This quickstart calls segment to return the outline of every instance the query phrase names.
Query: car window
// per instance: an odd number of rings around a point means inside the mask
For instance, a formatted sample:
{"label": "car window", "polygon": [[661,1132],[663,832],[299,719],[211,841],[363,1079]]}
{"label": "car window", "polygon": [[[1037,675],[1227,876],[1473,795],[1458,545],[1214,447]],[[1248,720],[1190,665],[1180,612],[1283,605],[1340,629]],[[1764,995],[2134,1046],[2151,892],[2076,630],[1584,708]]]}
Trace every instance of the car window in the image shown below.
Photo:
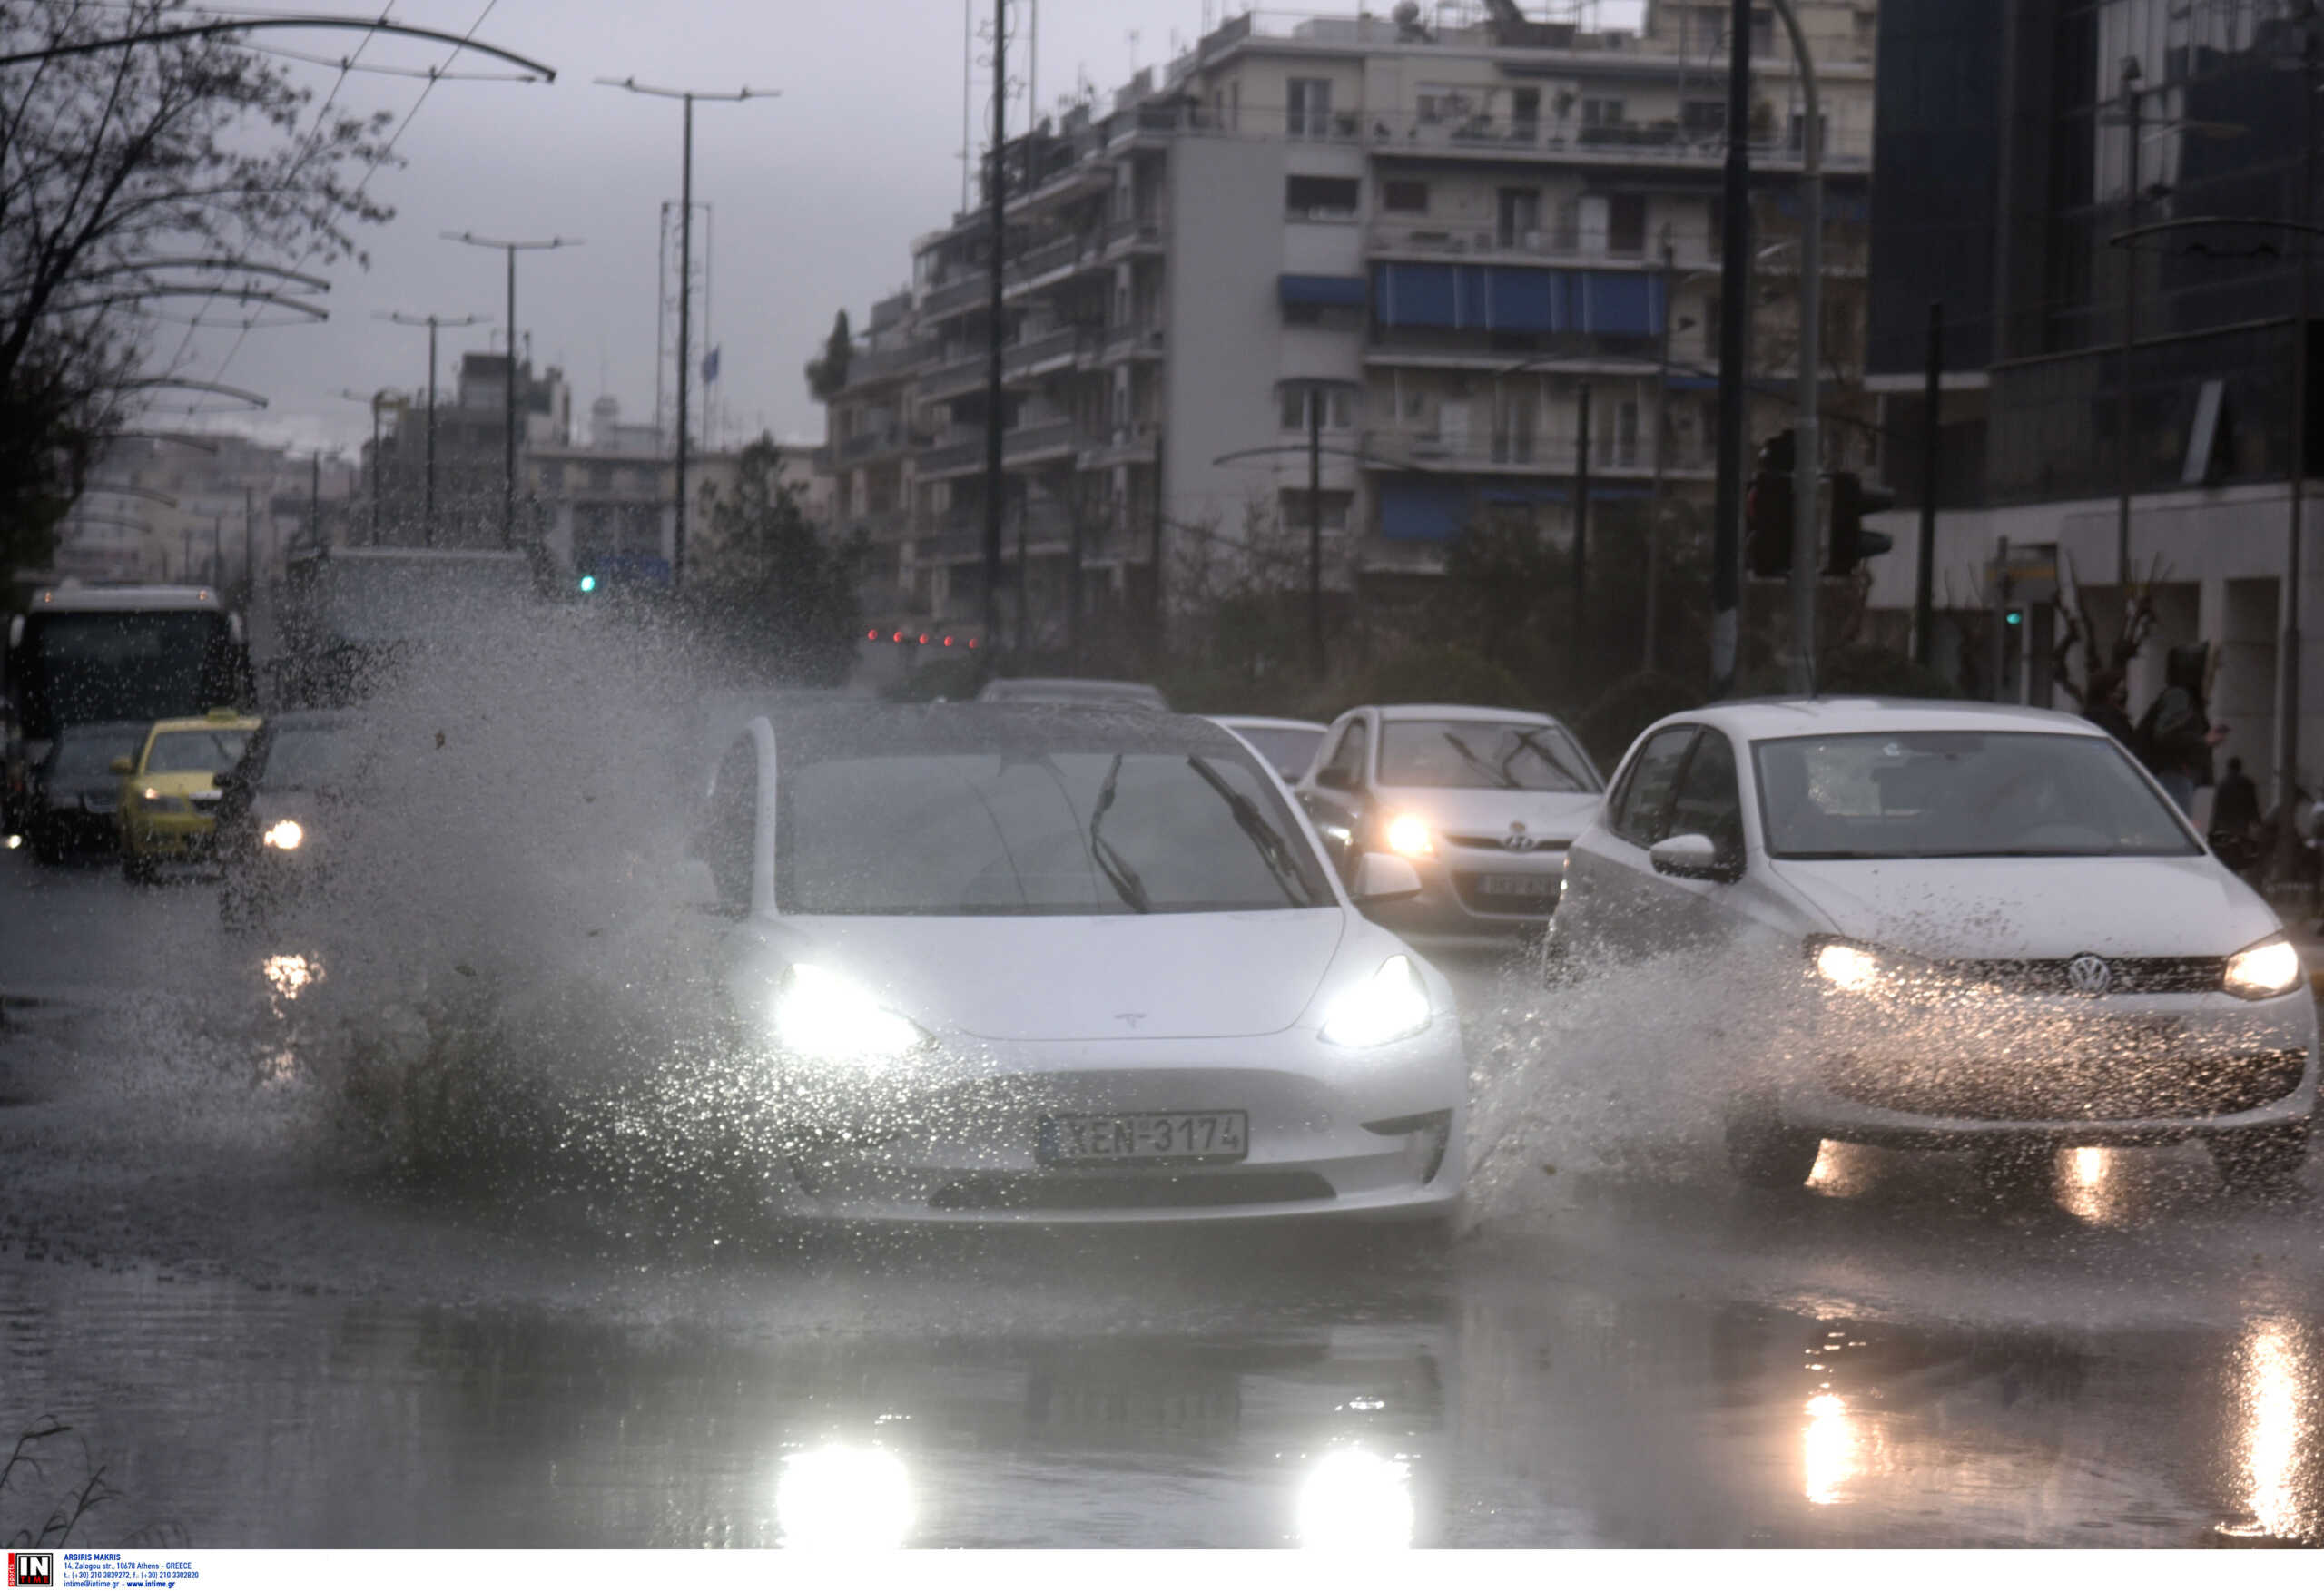
{"label": "car window", "polygon": [[1368,724],[1362,716],[1352,719],[1343,731],[1325,767],[1346,777],[1353,785],[1363,782],[1368,743]]}
{"label": "car window", "polygon": [[156,737],[148,751],[143,771],[149,774],[192,772],[219,773],[232,768],[241,761],[250,738],[246,731],[204,730],[168,732]]}
{"label": "car window", "polygon": [[849,756],[787,764],[780,783],[776,879],[780,908],[788,913],[935,916],[1115,915],[1134,912],[1254,911],[1331,906],[1334,899],[1309,846],[1265,774],[1246,752],[1203,754],[1059,751],[1042,755],[971,751]]}
{"label": "car window", "polygon": [[115,758],[136,755],[143,732],[133,730],[109,734],[77,732],[59,740],[54,756],[54,777],[64,779],[84,778],[105,775]]}
{"label": "car window", "polygon": [[1617,797],[1610,826],[1621,838],[1641,847],[1650,846],[1668,835],[1669,803],[1686,752],[1697,731],[1695,725],[1679,725],[1658,732],[1638,753]]}
{"label": "car window", "polygon": [[263,751],[264,762],[260,783],[268,790],[306,790],[349,780],[353,773],[353,737],[335,726],[294,725],[279,728]]}
{"label": "car window", "polygon": [[1555,725],[1531,722],[1401,719],[1384,724],[1379,780],[1385,786],[1451,789],[1498,789],[1560,792],[1590,792],[1600,789],[1598,779],[1577,746]]}
{"label": "car window", "polygon": [[1737,761],[1730,742],[1722,732],[1706,728],[1698,738],[1676,787],[1667,831],[1673,834],[1700,834],[1713,840],[1722,859],[1738,859],[1744,850]]}
{"label": "car window", "polygon": [[1290,781],[1304,776],[1321,737],[1320,731],[1271,726],[1254,726],[1241,729],[1238,732]]}

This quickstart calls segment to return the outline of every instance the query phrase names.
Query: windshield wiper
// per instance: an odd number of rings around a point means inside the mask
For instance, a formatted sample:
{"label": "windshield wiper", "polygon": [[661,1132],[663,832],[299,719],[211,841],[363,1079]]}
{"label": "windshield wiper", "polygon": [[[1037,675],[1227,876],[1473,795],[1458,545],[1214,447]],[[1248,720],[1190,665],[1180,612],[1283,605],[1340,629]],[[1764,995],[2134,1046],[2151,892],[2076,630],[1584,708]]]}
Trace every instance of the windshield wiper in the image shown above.
{"label": "windshield wiper", "polygon": [[1093,807],[1088,832],[1094,862],[1120,898],[1136,911],[1144,915],[1152,911],[1151,900],[1137,873],[1101,835],[1102,821],[1116,799],[1117,782],[1126,758],[1118,754],[1113,760]]}
{"label": "windshield wiper", "polygon": [[1519,784],[1502,771],[1485,760],[1466,745],[1452,731],[1441,732],[1443,737],[1465,761],[1494,781],[1496,788],[1519,789]]}
{"label": "windshield wiper", "polygon": [[1247,798],[1233,789],[1201,757],[1188,757],[1188,765],[1220,796],[1289,900],[1295,905],[1311,906],[1321,904],[1313,898],[1306,877],[1299,871],[1282,838]]}
{"label": "windshield wiper", "polygon": [[[1566,765],[1549,741],[1541,738],[1544,732],[1537,728],[1514,730],[1513,736],[1521,745],[1531,748],[1550,767],[1554,769],[1568,781],[1572,792],[1585,792],[1589,783],[1579,771]],[[1504,760],[1504,765],[1514,761],[1516,752],[1513,749],[1510,757]]]}

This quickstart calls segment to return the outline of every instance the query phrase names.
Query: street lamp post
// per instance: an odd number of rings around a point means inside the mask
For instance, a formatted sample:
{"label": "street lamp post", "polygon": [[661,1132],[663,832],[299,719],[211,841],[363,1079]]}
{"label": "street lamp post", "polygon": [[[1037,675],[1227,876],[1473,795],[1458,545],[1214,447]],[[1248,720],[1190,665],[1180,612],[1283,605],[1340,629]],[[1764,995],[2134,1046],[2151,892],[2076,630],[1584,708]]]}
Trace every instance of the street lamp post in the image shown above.
{"label": "street lamp post", "polygon": [[[2133,485],[2132,404],[2132,387],[2137,300],[2137,263],[2134,252],[2124,251],[2118,420],[2117,573],[2122,604],[2124,633],[2128,634],[2133,599],[2131,542]],[[2125,232],[2135,231],[2139,224],[2139,194],[2141,144],[2141,68],[2135,56],[2124,58],[2121,70],[2126,144]]]}
{"label": "street lamp post", "polygon": [[544,241],[517,241],[480,238],[471,232],[445,232],[441,234],[446,240],[505,251],[507,263],[507,378],[504,385],[505,468],[501,543],[504,549],[513,547],[516,513],[518,406],[517,394],[517,254],[520,250],[547,250],[580,245],[585,240],[556,237]]}
{"label": "street lamp post", "polygon": [[1793,651],[1787,684],[1796,694],[1813,694],[1815,684],[1815,634],[1818,576],[1817,489],[1822,466],[1818,414],[1821,312],[1822,179],[1821,174],[1822,117],[1817,81],[1811,52],[1790,0],[1773,0],[1774,8],[1789,35],[1800,77],[1803,103],[1798,360],[1800,390],[1795,454],[1793,558],[1790,577]]}
{"label": "street lamp post", "polygon": [[679,99],[684,105],[681,210],[681,241],[674,516],[670,586],[675,593],[682,584],[686,533],[686,478],[688,465],[690,346],[693,121],[695,101],[734,103],[778,96],[780,91],[753,91],[745,86],[734,93],[708,93],[640,85],[634,77],[618,80],[599,78],[597,83],[647,96]]}
{"label": "street lamp post", "polygon": [[380,545],[382,507],[381,488],[381,444],[380,411],[398,400],[390,389],[382,388],[367,395],[342,388],[337,396],[353,401],[365,403],[370,410],[372,421],[370,460],[371,516],[369,542],[373,546]]}
{"label": "street lamp post", "polygon": [[436,424],[438,352],[438,331],[439,327],[458,328],[489,323],[487,318],[471,316],[452,319],[434,315],[417,317],[397,312],[386,312],[377,318],[399,325],[427,327],[428,336],[424,516],[424,542],[433,547],[436,540]]}

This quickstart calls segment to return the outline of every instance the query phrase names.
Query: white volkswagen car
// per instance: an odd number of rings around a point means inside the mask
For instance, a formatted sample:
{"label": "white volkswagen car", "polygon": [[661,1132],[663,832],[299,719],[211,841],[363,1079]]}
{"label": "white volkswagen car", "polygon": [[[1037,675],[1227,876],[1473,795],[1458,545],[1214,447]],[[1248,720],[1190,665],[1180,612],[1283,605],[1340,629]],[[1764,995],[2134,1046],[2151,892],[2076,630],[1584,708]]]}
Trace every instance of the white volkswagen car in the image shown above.
{"label": "white volkswagen car", "polygon": [[1443,1220],[1462,1192],[1466,1070],[1452,993],[1443,976],[1354,905],[1418,888],[1408,864],[1380,857],[1344,890],[1277,783],[1241,740],[1206,721],[1139,710],[1080,712],[968,703],[817,710],[754,722],[720,763],[700,848],[734,926],[719,985],[738,1056],[763,1079],[776,1203],[795,1213],[872,1220],[1098,1222],[1323,1215]]}
{"label": "white volkswagen car", "polygon": [[[1722,1058],[1728,1151],[1737,1173],[1753,1183],[1796,1185],[1811,1173],[1822,1138],[1903,1146],[1987,1147],[2002,1161],[2053,1145],[2204,1141],[2230,1186],[2270,1187],[2297,1175],[2317,1097],[2315,1003],[2299,955],[2269,906],[2215,859],[2152,780],[2102,730],[2060,712],[1976,704],[1804,699],[1724,704],[1662,721],[1641,736],[1622,762],[1602,816],[1574,845],[1550,947],[1555,962],[1617,978],[1626,959],[1664,951],[1765,972],[1753,1007],[1721,1016],[1722,1031],[1753,1037]],[[1640,1024],[1681,1020],[1660,990],[1639,1005]]]}
{"label": "white volkswagen car", "polygon": [[1550,715],[1505,709],[1440,705],[1379,705],[1354,708],[1337,718],[1295,791],[1347,877],[1366,855],[1387,853],[1410,861],[1423,880],[1420,893],[1382,909],[1382,919],[1402,930],[1492,934],[1538,928],[1556,906],[1569,844],[1587,827],[1600,803],[1603,781],[1586,751]]}

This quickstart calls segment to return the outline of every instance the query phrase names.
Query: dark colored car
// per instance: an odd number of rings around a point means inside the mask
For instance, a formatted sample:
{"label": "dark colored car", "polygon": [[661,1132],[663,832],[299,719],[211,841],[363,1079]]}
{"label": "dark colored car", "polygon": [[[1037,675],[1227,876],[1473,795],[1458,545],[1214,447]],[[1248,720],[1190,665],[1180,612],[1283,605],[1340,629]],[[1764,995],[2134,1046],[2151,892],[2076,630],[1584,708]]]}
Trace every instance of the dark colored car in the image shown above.
{"label": "dark colored car", "polygon": [[63,728],[40,761],[32,768],[25,800],[25,820],[28,841],[37,859],[52,864],[79,851],[113,852],[118,843],[117,813],[121,779],[111,768],[115,759],[138,753],[152,726],[141,722],[82,723]]}
{"label": "dark colored car", "polygon": [[255,734],[241,763],[219,781],[222,792],[213,844],[223,875],[219,899],[222,920],[229,927],[258,926],[276,908],[294,899],[328,872],[337,828],[362,776],[356,714],[342,712],[300,711],[272,715]]}

